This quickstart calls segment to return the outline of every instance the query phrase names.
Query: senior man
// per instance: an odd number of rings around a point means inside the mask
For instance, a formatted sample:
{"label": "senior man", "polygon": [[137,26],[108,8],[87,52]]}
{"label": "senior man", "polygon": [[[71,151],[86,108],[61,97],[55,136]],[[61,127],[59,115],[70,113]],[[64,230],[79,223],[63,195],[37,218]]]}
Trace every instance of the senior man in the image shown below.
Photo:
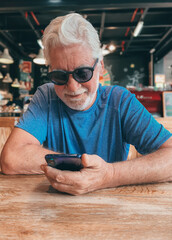
{"label": "senior man", "polygon": [[[65,16],[59,17],[53,20],[45,30],[43,38],[45,60],[49,66],[49,71],[48,75],[51,83],[45,84],[38,88],[30,104],[28,109],[24,114],[10,136],[3,150],[1,157],[1,163],[2,171],[6,174],[40,174],[45,173],[52,186],[59,191],[75,195],[85,193],[99,189],[113,187],[130,184],[139,184],[143,183],[172,181],[172,135],[161,125],[148,112],[129,91],[124,88],[117,86],[100,86],[99,79],[103,72],[104,65],[98,35],[92,25],[79,14],[73,13]],[[46,166],[45,155],[49,153],[58,153],[81,154],[83,168],[79,171],[63,171]],[[143,156],[126,162],[130,144],[134,145]]]}

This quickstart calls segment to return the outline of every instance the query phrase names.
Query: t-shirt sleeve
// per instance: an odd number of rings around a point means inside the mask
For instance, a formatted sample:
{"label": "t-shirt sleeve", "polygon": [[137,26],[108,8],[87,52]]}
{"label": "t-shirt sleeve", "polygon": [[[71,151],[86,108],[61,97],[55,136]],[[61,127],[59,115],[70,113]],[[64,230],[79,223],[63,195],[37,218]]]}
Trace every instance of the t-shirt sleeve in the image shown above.
{"label": "t-shirt sleeve", "polygon": [[169,139],[172,135],[168,130],[163,127],[163,125],[159,124],[155,119],[145,108],[136,98],[134,94],[132,94],[127,90],[125,90],[122,95],[121,100],[120,108],[121,118],[122,129],[123,137],[127,143],[134,145],[138,152],[142,154],[147,154],[152,152],[158,149],[165,141]]}
{"label": "t-shirt sleeve", "polygon": [[47,128],[48,108],[48,93],[47,88],[46,86],[42,86],[38,88],[31,101],[29,105],[27,110],[20,119],[18,124],[15,126],[22,129],[26,131],[32,135],[39,140],[40,144],[41,144],[45,141],[47,133]]}

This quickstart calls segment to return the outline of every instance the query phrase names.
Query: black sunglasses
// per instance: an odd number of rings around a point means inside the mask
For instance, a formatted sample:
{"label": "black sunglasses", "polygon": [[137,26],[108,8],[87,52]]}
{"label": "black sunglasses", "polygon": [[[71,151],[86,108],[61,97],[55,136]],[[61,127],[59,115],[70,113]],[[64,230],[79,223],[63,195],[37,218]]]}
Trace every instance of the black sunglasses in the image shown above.
{"label": "black sunglasses", "polygon": [[92,78],[93,74],[95,68],[97,63],[98,63],[98,58],[97,58],[93,66],[94,67],[81,67],[77,68],[73,71],[66,71],[58,69],[48,73],[47,75],[51,82],[52,82],[57,85],[63,85],[67,83],[69,79],[69,74],[72,74],[73,78],[78,82],[80,83],[84,83],[88,81]]}

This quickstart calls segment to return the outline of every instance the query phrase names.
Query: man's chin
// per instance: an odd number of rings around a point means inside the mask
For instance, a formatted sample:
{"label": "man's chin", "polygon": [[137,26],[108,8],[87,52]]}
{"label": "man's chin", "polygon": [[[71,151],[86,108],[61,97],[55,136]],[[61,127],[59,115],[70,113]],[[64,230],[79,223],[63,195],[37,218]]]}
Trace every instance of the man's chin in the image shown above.
{"label": "man's chin", "polygon": [[85,104],[83,105],[84,104],[79,105],[81,104],[72,104],[74,103],[71,104],[65,103],[68,107],[74,110],[83,111],[85,108]]}
{"label": "man's chin", "polygon": [[90,101],[91,103],[91,99],[89,99],[91,98],[87,99],[84,101],[70,101],[70,102],[68,101],[64,102],[68,107],[74,110],[83,111],[87,109],[88,109],[91,104]]}

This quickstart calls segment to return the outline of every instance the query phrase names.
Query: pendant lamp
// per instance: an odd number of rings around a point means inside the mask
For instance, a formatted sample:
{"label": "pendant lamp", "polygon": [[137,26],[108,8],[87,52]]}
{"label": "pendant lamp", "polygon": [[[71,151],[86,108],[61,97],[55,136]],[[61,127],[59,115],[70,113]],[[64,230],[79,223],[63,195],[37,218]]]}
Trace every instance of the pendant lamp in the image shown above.
{"label": "pendant lamp", "polygon": [[3,79],[3,75],[0,71],[0,79]]}
{"label": "pendant lamp", "polygon": [[33,59],[33,61],[35,64],[44,65],[45,65],[45,60],[43,52],[43,49],[40,49],[38,55],[37,54],[36,58]]}
{"label": "pendant lamp", "polygon": [[6,64],[10,64],[14,63],[14,61],[12,57],[10,56],[9,51],[7,48],[5,48],[1,56],[0,57],[0,63]]}
{"label": "pendant lamp", "polygon": [[20,86],[20,84],[17,78],[15,78],[15,79],[11,85],[12,87],[19,88]]}
{"label": "pendant lamp", "polygon": [[12,80],[9,73],[7,73],[2,81],[4,83],[12,83]]}
{"label": "pendant lamp", "polygon": [[133,36],[136,37],[139,35],[143,27],[144,23],[143,21],[139,21],[135,29],[134,30]]}

